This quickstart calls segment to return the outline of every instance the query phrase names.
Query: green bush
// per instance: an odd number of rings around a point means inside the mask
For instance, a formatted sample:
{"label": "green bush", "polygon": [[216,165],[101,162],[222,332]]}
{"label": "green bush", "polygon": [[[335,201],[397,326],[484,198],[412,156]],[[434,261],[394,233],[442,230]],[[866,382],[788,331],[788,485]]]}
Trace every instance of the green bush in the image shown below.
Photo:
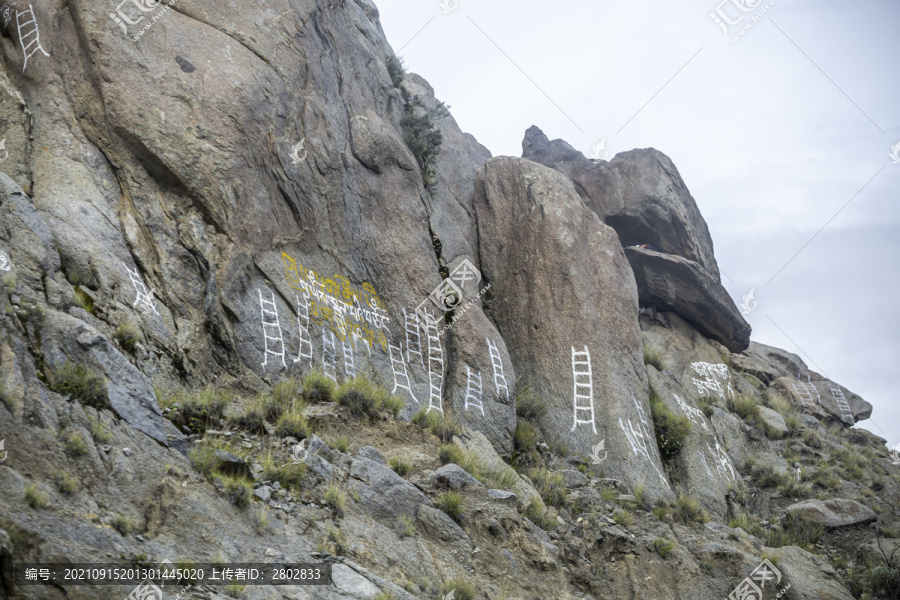
{"label": "green bush", "polygon": [[279,481],[283,487],[290,489],[299,489],[301,483],[306,473],[307,468],[304,463],[295,464],[291,461],[287,461],[280,463],[276,462],[271,451],[267,451],[260,459],[260,464],[262,467],[262,476],[264,480]]}
{"label": "green bush", "polygon": [[70,432],[64,437],[63,444],[65,451],[72,456],[80,456],[85,455],[88,451],[87,445],[79,432]]}
{"label": "green bush", "polygon": [[271,396],[274,404],[284,410],[291,408],[296,408],[295,404],[303,402],[302,394],[303,386],[301,382],[294,378],[288,377],[282,379],[272,387]]}
{"label": "green bush", "polygon": [[326,489],[324,495],[325,502],[330,505],[338,517],[342,517],[344,515],[346,508],[346,492],[337,485],[335,484],[330,484]]}
{"label": "green bush", "polygon": [[461,494],[454,492],[445,492],[438,497],[436,504],[437,507],[444,512],[454,520],[457,521],[461,518],[463,511],[463,500]]}
{"label": "green bush", "polygon": [[65,471],[57,471],[54,475],[54,481],[59,492],[66,495],[70,495],[75,493],[79,489],[80,485],[79,479],[75,476]]}
{"label": "green bush", "polygon": [[124,536],[128,536],[134,531],[135,527],[134,521],[130,517],[123,515],[118,515],[112,525],[114,529]]}
{"label": "green bush", "polygon": [[329,446],[343,453],[347,453],[349,449],[349,442],[347,436],[337,436],[329,441]]}
{"label": "green bush", "polygon": [[304,416],[299,412],[289,412],[282,415],[278,420],[275,427],[275,432],[278,437],[286,437],[290,436],[302,441],[309,436],[309,426]]}
{"label": "green bush", "polygon": [[684,442],[691,430],[691,422],[688,417],[674,413],[664,402],[653,386],[650,386],[650,406],[654,424],[655,432],[661,456],[665,460],[677,455],[680,451]]}
{"label": "green bush", "polygon": [[126,323],[118,326],[115,331],[114,336],[120,347],[129,353],[134,354],[137,344],[140,339],[140,333],[133,325]]}
{"label": "green bush", "polygon": [[406,104],[406,112],[402,118],[400,123],[404,141],[414,156],[418,164],[423,182],[427,188],[432,188],[435,182],[434,161],[439,153],[443,141],[442,134],[435,124],[435,118],[440,118],[449,114],[446,105],[442,103],[437,104],[433,109],[426,109],[420,100],[416,99]]}
{"label": "green bush", "polygon": [[181,408],[174,420],[178,424],[184,426],[197,433],[203,433],[211,425],[223,418],[226,407],[233,401],[234,397],[233,393],[227,390],[219,389],[213,386],[208,386],[199,392],[181,398]]}
{"label": "green bush", "polygon": [[729,401],[729,408],[735,412],[745,421],[752,426],[761,427],[762,421],[759,412],[759,405],[755,398],[746,395],[742,395]]}
{"label": "green bush", "polygon": [[728,522],[728,527],[733,528],[740,528],[749,534],[757,537],[761,539],[765,537],[765,530],[763,526],[749,514],[745,512],[740,512],[735,518]]}
{"label": "green bush", "polygon": [[50,389],[60,394],[69,396],[85,405],[100,409],[109,407],[108,393],[105,379],[101,376],[81,365],[68,360],[52,372]]}
{"label": "green bush", "polygon": [[644,361],[645,365],[651,365],[659,371],[663,371],[666,367],[661,353],[655,349],[644,347],[643,353],[644,355]]}
{"label": "green bush", "polygon": [[238,507],[243,508],[249,505],[253,495],[253,489],[251,483],[243,478],[218,473],[217,477],[223,486],[227,497],[231,503]]}
{"label": "green bush", "polygon": [[394,88],[400,88],[401,85],[405,77],[406,70],[402,59],[393,54],[387,61],[387,69]]}
{"label": "green bush", "polygon": [[243,429],[252,433],[265,433],[265,424],[267,409],[267,401],[264,397],[259,397],[252,402],[247,408],[244,413],[230,418],[230,421],[233,426]]}
{"label": "green bush", "polygon": [[565,486],[563,473],[554,473],[545,468],[539,469],[532,469],[528,474],[538,492],[546,505],[557,507],[561,507],[565,505],[568,495],[568,490]]}
{"label": "green bush", "polygon": [[519,419],[523,419],[536,425],[547,413],[547,406],[537,397],[528,384],[523,384],[517,387],[516,400],[516,414]]}
{"label": "green bush", "polygon": [[775,488],[785,485],[789,477],[776,471],[772,465],[767,464],[753,468],[753,475],[760,487],[767,488]]}
{"label": "green bush", "polygon": [[90,314],[95,315],[95,309],[93,300],[90,295],[83,290],[80,286],[76,285],[74,288],[73,294],[71,300],[73,305],[83,309]]}
{"label": "green bush", "polygon": [[463,462],[464,458],[464,454],[462,450],[454,444],[444,444],[439,447],[439,458],[444,465],[451,463],[459,464]]}
{"label": "green bush", "polygon": [[401,397],[394,395],[389,395],[384,401],[384,408],[390,412],[395,419],[398,418],[401,412],[406,407],[406,402]]}
{"label": "green bush", "polygon": [[442,584],[440,590],[441,597],[445,597],[451,593],[449,592],[454,592],[454,600],[474,600],[476,596],[476,589],[464,580],[451,580]]}
{"label": "green bush", "polygon": [[664,559],[668,558],[675,549],[676,545],[674,542],[667,539],[661,538],[656,538],[653,544],[656,551],[660,556]]}
{"label": "green bush", "polygon": [[95,441],[101,444],[106,444],[112,439],[112,432],[103,422],[98,414],[96,419],[91,419],[89,425],[89,429],[92,436]]}
{"label": "green bush", "polygon": [[824,525],[802,516],[798,511],[790,511],[785,517],[780,525],[769,530],[766,535],[765,542],[766,546],[774,548],[794,545],[812,551],[816,543],[825,531]]}
{"label": "green bush", "polygon": [[46,495],[38,490],[35,485],[30,485],[25,488],[24,497],[26,501],[32,509],[39,509],[45,507],[49,502]]}
{"label": "green bush", "polygon": [[450,417],[444,417],[433,421],[430,427],[431,432],[440,440],[442,444],[446,444],[452,442],[453,438],[462,435],[463,430],[460,424]]}
{"label": "green bush", "polygon": [[345,407],[353,417],[359,418],[364,417],[376,417],[379,409],[384,403],[388,396],[385,390],[377,387],[364,377],[359,376],[347,380],[338,387],[335,393],[338,404]]}
{"label": "green bush", "polygon": [[304,378],[302,395],[304,400],[310,403],[317,403],[332,402],[335,389],[335,382],[320,372],[314,371],[307,374]]}
{"label": "green bush", "polygon": [[716,407],[718,402],[717,398],[713,396],[704,396],[697,399],[696,402],[697,407],[702,411],[707,418],[711,418],[714,413],[714,407]]}
{"label": "green bush", "polygon": [[681,495],[680,495],[677,501],[674,516],[675,519],[687,525],[694,523],[706,523],[710,520],[707,512],[702,508],[697,500]]}
{"label": "green bush", "polygon": [[786,482],[781,485],[779,489],[784,496],[790,498],[808,498],[812,496],[812,488],[797,482],[791,478],[787,478]]}
{"label": "green bush", "polygon": [[410,463],[401,457],[391,457],[389,460],[389,465],[392,470],[396,473],[402,477],[404,477],[410,473],[411,467]]}
{"label": "green bush", "polygon": [[623,527],[627,528],[634,524],[634,520],[632,514],[627,510],[619,508],[614,514],[613,519],[615,522]]}
{"label": "green bush", "polygon": [[514,436],[514,448],[517,453],[526,452],[533,449],[537,440],[537,436],[534,428],[529,421],[519,419],[516,424],[516,428]]}
{"label": "green bush", "polygon": [[557,524],[556,516],[544,503],[541,499],[537,498],[530,503],[526,508],[525,515],[532,523],[544,530],[551,530],[555,528]]}
{"label": "green bush", "polygon": [[216,450],[211,446],[204,444],[195,444],[190,449],[188,453],[188,457],[194,468],[200,473],[208,478],[212,477],[218,470],[222,463],[221,459],[217,455]]}

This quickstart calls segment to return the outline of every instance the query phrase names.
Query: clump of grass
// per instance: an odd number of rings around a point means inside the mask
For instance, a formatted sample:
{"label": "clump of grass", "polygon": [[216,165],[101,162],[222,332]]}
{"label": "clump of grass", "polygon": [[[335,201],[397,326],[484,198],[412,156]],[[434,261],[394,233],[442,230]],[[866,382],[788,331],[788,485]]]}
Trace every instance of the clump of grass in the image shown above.
{"label": "clump of grass", "polygon": [[67,360],[59,367],[53,371],[50,380],[50,389],[60,394],[69,396],[85,405],[100,409],[107,407],[109,403],[106,382],[104,378],[80,364]]}
{"label": "clump of grass", "polygon": [[568,494],[568,490],[565,485],[563,473],[554,473],[545,468],[536,468],[531,470],[528,475],[546,505],[561,507],[565,505]]}
{"label": "clump of grass", "polygon": [[396,473],[402,477],[408,475],[411,470],[411,466],[408,461],[401,457],[391,457],[389,460],[389,465],[392,470]]}
{"label": "clump of grass", "polygon": [[607,502],[611,502],[615,500],[618,494],[615,490],[608,489],[601,491],[601,498]]}
{"label": "clump of grass", "polygon": [[347,436],[338,436],[330,440],[329,444],[331,447],[343,453],[347,453],[349,449],[349,442]]}
{"label": "clump of grass", "polygon": [[673,541],[663,538],[656,538],[653,543],[654,548],[661,558],[665,559],[668,558],[675,549],[676,545]]}
{"label": "clump of grass", "polygon": [[632,514],[628,510],[620,508],[621,509],[617,509],[613,516],[613,519],[615,522],[623,527],[627,528],[633,525],[634,520]]}
{"label": "clump of grass", "polygon": [[459,447],[454,444],[444,444],[439,447],[438,455],[443,465],[451,463],[459,464],[463,462],[465,458],[464,452]]}
{"label": "clump of grass", "polygon": [[262,475],[264,480],[279,481],[286,488],[299,488],[307,470],[305,463],[293,464],[293,462],[277,463],[271,451],[267,451],[260,459],[260,464],[262,467]]}
{"label": "clump of grass", "polygon": [[225,586],[225,590],[228,595],[233,598],[240,598],[246,588],[246,584],[234,583],[230,583]]}
{"label": "clump of grass", "polygon": [[243,429],[252,433],[263,433],[265,430],[265,425],[267,406],[265,397],[258,397],[248,406],[244,413],[237,416],[233,416],[230,421],[233,426]]}
{"label": "clump of grass", "polygon": [[659,371],[665,370],[666,368],[662,355],[658,350],[651,348],[645,346],[643,352],[645,365],[651,365]]}
{"label": "clump of grass", "polygon": [[415,535],[416,531],[413,521],[410,517],[405,515],[401,515],[398,519],[398,526],[400,537],[411,537]]}
{"label": "clump of grass", "polygon": [[53,479],[59,492],[66,495],[70,495],[75,493],[79,489],[80,485],[79,479],[75,476],[65,471],[57,471],[54,475]]}
{"label": "clump of grass", "polygon": [[526,507],[525,516],[537,526],[545,530],[551,530],[557,526],[556,516],[544,503],[540,498],[536,498]]}
{"label": "clump of grass", "polygon": [[226,496],[232,504],[240,508],[243,508],[249,505],[253,494],[253,489],[251,483],[244,478],[232,476],[220,473],[216,475],[217,481],[223,485]]}
{"label": "clump of grass", "polygon": [[661,498],[657,500],[654,506],[653,511],[655,518],[660,521],[665,521],[668,516],[670,508],[668,502]]}
{"label": "clump of grass", "polygon": [[786,484],[788,477],[776,471],[772,465],[768,464],[753,468],[753,476],[760,487],[767,488],[773,488],[780,487]]}
{"label": "clump of grass", "polygon": [[753,426],[762,427],[762,420],[759,413],[759,405],[756,399],[747,395],[742,395],[729,400],[729,408],[738,414],[744,421]]}
{"label": "clump of grass", "polygon": [[80,286],[76,285],[71,298],[72,305],[81,308],[92,315],[95,315],[95,308],[93,300],[89,294],[83,290]]}
{"label": "clump of grass", "polygon": [[807,479],[815,486],[818,486],[825,489],[834,491],[841,490],[843,486],[842,480],[827,469],[819,469]]}
{"label": "clump of grass", "polygon": [[353,417],[359,418],[366,417],[373,418],[377,416],[378,410],[389,396],[386,390],[376,386],[366,378],[361,375],[347,380],[338,387],[335,394],[338,404],[345,407]]}
{"label": "clump of grass", "polygon": [[117,327],[114,333],[114,338],[118,343],[121,348],[131,354],[134,354],[137,344],[140,339],[140,334],[136,327],[135,327],[129,323],[123,323]]}
{"label": "clump of grass", "polygon": [[445,597],[452,592],[454,593],[453,600],[474,600],[476,596],[476,589],[464,580],[451,580],[442,584],[440,590],[441,597]]}
{"label": "clump of grass", "polygon": [[653,386],[650,386],[650,406],[653,419],[655,432],[662,459],[670,459],[679,453],[691,429],[692,423],[688,417],[674,413],[664,402]]}
{"label": "clump of grass", "polygon": [[335,382],[321,372],[317,371],[312,371],[304,377],[302,395],[303,399],[309,403],[322,403],[334,401]]}
{"label": "clump of grass", "polygon": [[387,70],[394,88],[400,88],[401,85],[405,77],[406,69],[402,59],[392,54],[387,61]]}
{"label": "clump of grass", "polygon": [[125,515],[117,515],[115,520],[112,525],[114,529],[124,536],[130,535],[135,529],[135,524],[132,518]]}
{"label": "clump of grass", "polygon": [[82,436],[79,432],[71,432],[64,436],[63,444],[65,451],[72,456],[81,456],[87,454],[88,448]]}
{"label": "clump of grass", "polygon": [[395,419],[398,418],[401,412],[406,407],[406,403],[401,397],[394,395],[388,395],[384,400],[384,407]]}
{"label": "clump of grass", "polygon": [[815,544],[824,533],[825,529],[824,525],[802,516],[798,511],[790,511],[785,517],[780,525],[768,531],[765,538],[765,545],[773,548],[794,545],[811,551]]}
{"label": "clump of grass", "polygon": [[346,539],[342,532],[337,528],[329,525],[327,529],[327,534],[324,541],[329,550],[330,553],[336,555],[340,555],[346,545]]}
{"label": "clump of grass", "polygon": [[696,405],[704,414],[707,418],[711,418],[714,413],[714,407],[716,407],[719,399],[714,396],[702,396],[696,400]]}
{"label": "clump of grass", "polygon": [[30,485],[25,488],[24,497],[29,506],[33,509],[39,509],[45,507],[49,502],[46,495],[38,490],[35,485]]}
{"label": "clump of grass", "polygon": [[529,421],[519,419],[516,424],[516,428],[514,436],[514,448],[517,453],[526,452],[533,449],[537,440],[537,436],[534,428]]}
{"label": "clump of grass", "polygon": [[106,426],[98,415],[96,419],[90,420],[89,426],[89,430],[94,440],[101,444],[106,444],[112,439],[112,431]]}
{"label": "clump of grass", "polygon": [[793,478],[788,478],[779,488],[781,492],[785,497],[792,498],[808,498],[812,496],[812,490],[810,486],[804,485],[797,482]]}
{"label": "clump of grass", "polygon": [[436,504],[437,507],[448,515],[455,521],[459,521],[463,513],[463,500],[461,494],[454,492],[445,492],[438,497]]}
{"label": "clump of grass", "polygon": [[269,517],[266,508],[262,506],[258,506],[251,514],[251,521],[256,532],[260,535],[264,535],[268,531]]}
{"label": "clump of grass", "polygon": [[216,451],[213,447],[203,444],[194,444],[188,452],[188,457],[194,468],[205,477],[210,478],[216,473],[221,465],[222,461],[217,455]]}
{"label": "clump of grass", "polygon": [[379,592],[378,596],[375,596],[374,600],[396,600],[396,597],[389,591],[384,590]]}
{"label": "clump of grass", "polygon": [[803,440],[805,444],[811,448],[816,449],[823,449],[823,444],[821,439],[813,430],[807,430],[803,436]]}
{"label": "clump of grass", "polygon": [[687,525],[694,523],[707,523],[710,519],[708,513],[701,507],[698,501],[683,495],[680,495],[676,503],[676,508],[673,516],[677,520]]}
{"label": "clump of grass", "polygon": [[515,402],[516,400],[516,414],[518,418],[526,420],[536,424],[547,414],[547,406],[537,396],[531,389],[530,385],[524,384],[517,387]]}
{"label": "clump of grass", "polygon": [[740,528],[749,534],[762,539],[765,535],[765,530],[761,524],[749,514],[745,512],[741,512],[734,518],[728,522],[728,527],[733,528]]}
{"label": "clump of grass", "polygon": [[282,379],[273,386],[271,392],[271,396],[275,404],[286,409],[288,407],[294,408],[297,402],[303,402],[301,394],[303,387],[302,383],[294,378],[288,377]]}
{"label": "clump of grass", "polygon": [[431,432],[444,444],[452,442],[453,438],[462,435],[463,431],[461,425],[453,419],[449,417],[439,418],[430,425]]}
{"label": "clump of grass", "polygon": [[303,414],[298,411],[294,412],[288,412],[282,415],[278,420],[275,426],[275,432],[277,436],[282,437],[292,436],[298,440],[303,440],[309,436],[309,426]]}
{"label": "clump of grass", "polygon": [[325,502],[329,505],[338,517],[343,517],[346,509],[346,492],[337,485],[335,484],[330,484],[326,489],[324,493]]}
{"label": "clump of grass", "polygon": [[182,406],[175,420],[178,424],[186,427],[196,433],[202,433],[211,425],[218,422],[223,417],[225,409],[234,399],[233,393],[227,390],[219,389],[213,386],[208,386],[199,392],[191,395],[180,397]]}

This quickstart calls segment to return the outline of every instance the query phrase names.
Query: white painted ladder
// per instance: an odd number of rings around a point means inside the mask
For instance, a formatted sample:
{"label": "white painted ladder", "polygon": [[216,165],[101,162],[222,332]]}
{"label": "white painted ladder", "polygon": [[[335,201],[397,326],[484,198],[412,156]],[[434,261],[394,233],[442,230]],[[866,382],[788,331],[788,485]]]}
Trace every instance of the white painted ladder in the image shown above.
{"label": "white painted ladder", "polygon": [[156,308],[156,303],[153,295],[153,291],[148,289],[144,283],[138,271],[130,269],[125,263],[122,263],[129,275],[131,281],[136,292],[136,298],[132,306],[135,308],[139,307],[142,312],[149,313],[159,314]]}
{"label": "white painted ladder", "polygon": [[[807,382],[798,381],[798,383],[791,383],[794,389],[800,397],[802,403],[815,407],[816,403],[820,402],[821,398],[819,393],[815,386],[811,383],[810,376],[808,373],[807,378]],[[816,397],[814,402],[813,395]]]}
{"label": "white painted ladder", "polygon": [[493,370],[495,387],[498,399],[501,397],[501,389],[507,402],[509,399],[509,392],[503,370],[503,365],[501,356],[498,347],[490,338],[486,338]]}
{"label": "white painted ladder", "polygon": [[[268,356],[272,355],[280,358],[283,366],[287,367],[284,360],[284,343],[280,326],[274,292],[271,293],[272,299],[268,300],[264,299],[259,289],[258,289],[261,311],[261,319],[264,336],[264,344],[265,348],[264,355],[263,367],[267,367]],[[270,348],[270,344],[275,347],[277,343],[278,350],[274,350]]]}
{"label": "white painted ladder", "polygon": [[[23,67],[23,73],[27,65],[28,59],[40,50],[46,56],[50,56],[43,48],[40,42],[39,28],[31,4],[29,4],[27,11],[16,11],[17,24],[20,43],[22,46],[25,59]],[[22,20],[24,15],[26,20]]]}
{"label": "white painted ladder", "polygon": [[470,406],[480,409],[482,416],[485,416],[482,399],[482,380],[480,371],[474,371],[466,364],[467,372],[467,385],[464,409],[467,412]]}
{"label": "white painted ladder", "polygon": [[[589,350],[586,345],[583,351],[577,351],[572,346],[572,362],[574,386],[574,414],[572,432],[580,424],[590,424],[596,435],[596,429],[593,396],[592,371]],[[579,418],[580,413],[589,412],[590,418]]]}
{"label": "white painted ladder", "polygon": [[829,383],[829,386],[833,397],[836,401],[841,412],[842,420],[846,422],[853,422],[853,414],[851,410],[841,387],[839,386],[836,388]]}
{"label": "white painted ladder", "polygon": [[440,342],[434,316],[426,310],[426,334],[428,345],[428,366],[430,390],[428,411],[435,409],[443,415],[442,400],[443,368],[444,370],[443,351]]}
{"label": "white painted ladder", "polygon": [[406,338],[406,351],[407,361],[411,366],[412,362],[412,355],[417,355],[423,370],[425,369],[421,346],[421,338],[418,320],[409,317],[404,307],[402,308]]}
{"label": "white painted ladder", "polygon": [[336,342],[334,333],[330,328],[323,325],[323,371],[325,376],[337,383],[336,370]]}
{"label": "white painted ladder", "polygon": [[[394,381],[394,386],[390,394],[396,393],[398,389],[404,389],[408,391],[411,398],[418,404],[418,401],[411,390],[411,386],[406,366],[403,360],[403,352],[402,347],[395,346],[388,342],[389,355]],[[400,358],[395,358],[395,353]]]}
{"label": "white painted ladder", "polygon": [[313,353],[311,337],[309,329],[309,300],[307,297],[307,292],[304,292],[302,301],[300,295],[296,295],[299,333],[299,346],[298,357],[292,360],[295,363],[301,362],[304,358],[309,360],[310,366],[312,366]]}
{"label": "white painted ladder", "polygon": [[342,341],[344,360],[345,377],[352,378],[356,376],[354,357],[353,338],[348,342],[346,339]]}

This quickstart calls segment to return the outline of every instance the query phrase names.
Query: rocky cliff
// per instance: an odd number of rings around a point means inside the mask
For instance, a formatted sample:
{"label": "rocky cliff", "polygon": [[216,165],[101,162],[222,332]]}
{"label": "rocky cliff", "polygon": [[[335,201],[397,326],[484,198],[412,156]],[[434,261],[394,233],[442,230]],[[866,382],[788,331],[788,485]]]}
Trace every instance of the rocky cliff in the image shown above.
{"label": "rocky cliff", "polygon": [[883,440],[849,426],[870,416],[872,405],[787,352],[750,342],[750,329],[722,287],[707,225],[672,161],[652,148],[623,153],[609,161],[592,161],[533,127],[525,134],[523,157],[495,157],[461,130],[425,80],[405,71],[387,43],[372,2],[167,3],[138,0],[118,4],[55,1],[2,6],[0,118],[7,156],[0,164],[0,401],[0,590],[11,598],[124,598],[128,586],[15,585],[13,562],[317,562],[334,566],[329,587],[179,585],[183,598],[316,599],[547,598],[691,598],[727,596],[765,558],[789,587],[784,598],[896,597],[896,566],[888,557],[895,543],[899,481]]}

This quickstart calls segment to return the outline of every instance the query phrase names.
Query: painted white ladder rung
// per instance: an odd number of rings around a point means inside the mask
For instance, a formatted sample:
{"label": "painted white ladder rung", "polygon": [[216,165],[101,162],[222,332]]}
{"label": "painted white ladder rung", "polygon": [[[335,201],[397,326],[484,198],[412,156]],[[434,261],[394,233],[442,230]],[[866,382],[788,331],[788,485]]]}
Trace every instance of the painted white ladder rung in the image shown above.
{"label": "painted white ladder rung", "polygon": [[[590,424],[594,433],[597,433],[595,421],[595,415],[593,398],[592,372],[589,350],[586,345],[583,351],[578,351],[572,346],[573,390],[573,421],[572,432],[576,429],[579,424]],[[579,418],[581,413],[588,413],[590,418]],[[582,381],[586,378],[586,382]]]}
{"label": "painted white ladder rung", "polygon": [[850,422],[853,421],[853,414],[847,401],[842,389],[838,386],[836,389],[833,385],[829,384],[830,389],[833,397],[836,401],[841,412],[842,420],[846,422]]}
{"label": "painted white ladder rung", "polygon": [[[394,386],[390,394],[396,393],[398,389],[404,389],[408,391],[410,396],[417,404],[419,403],[412,391],[406,365],[403,360],[403,352],[402,347],[395,346],[388,342],[389,355],[394,381]],[[395,353],[399,358],[395,358]]]}
{"label": "painted white ladder rung", "polygon": [[[25,11],[16,11],[17,26],[20,43],[23,49],[24,58],[23,73],[26,69],[29,58],[40,51],[46,56],[50,56],[44,49],[40,43],[39,27],[31,4],[29,4],[29,8]],[[35,37],[26,45],[25,38],[32,35]],[[23,32],[24,28],[33,23],[33,28]],[[26,15],[26,20],[22,20],[22,15]]]}
{"label": "painted white ladder rung", "polygon": [[352,378],[356,375],[354,356],[353,342],[351,338],[350,344],[346,339],[342,341],[344,360],[345,377]]}
{"label": "painted white ladder rung", "polygon": [[502,359],[497,346],[490,338],[486,338],[493,370],[495,387],[498,399],[501,397],[501,390],[504,396],[507,401],[509,398],[509,392],[503,370]]}
{"label": "painted white ladder rung", "polygon": [[323,326],[323,374],[336,383],[337,383],[336,370],[336,342],[334,334],[330,328]]}
{"label": "painted white ladder rung", "polygon": [[412,355],[417,355],[423,370],[425,369],[421,346],[421,335],[418,320],[409,317],[404,307],[402,309],[406,339],[406,350],[407,362],[412,365]]}
{"label": "painted white ladder rung", "polygon": [[[287,367],[284,360],[284,344],[276,307],[274,292],[272,292],[272,301],[264,300],[260,289],[258,289],[261,309],[261,320],[264,338],[264,360],[261,364],[266,368],[269,354],[280,358],[283,366]],[[281,350],[275,350],[270,348],[269,340],[277,343]],[[267,326],[277,331],[277,336],[269,336],[267,330]],[[275,312],[267,311],[264,308],[266,304],[272,305],[276,308]],[[274,322],[265,320],[267,314],[274,316]],[[276,346],[273,342],[272,347]]]}
{"label": "painted white ladder rung", "polygon": [[482,385],[481,372],[472,370],[467,364],[467,385],[464,409],[467,412],[470,406],[480,409],[482,416],[484,416]]}
{"label": "painted white ladder rung", "polygon": [[309,301],[304,291],[302,302],[299,295],[296,296],[297,304],[298,325],[299,335],[299,346],[297,358],[293,359],[293,363],[297,363],[304,359],[308,359],[311,367],[312,366],[313,354],[311,335],[309,328]]}
{"label": "painted white ladder rung", "polygon": [[426,311],[427,322],[426,329],[426,335],[428,343],[428,368],[430,392],[429,395],[429,405],[426,412],[435,409],[443,415],[442,402],[443,368],[444,370],[443,352],[435,323],[434,315]]}

